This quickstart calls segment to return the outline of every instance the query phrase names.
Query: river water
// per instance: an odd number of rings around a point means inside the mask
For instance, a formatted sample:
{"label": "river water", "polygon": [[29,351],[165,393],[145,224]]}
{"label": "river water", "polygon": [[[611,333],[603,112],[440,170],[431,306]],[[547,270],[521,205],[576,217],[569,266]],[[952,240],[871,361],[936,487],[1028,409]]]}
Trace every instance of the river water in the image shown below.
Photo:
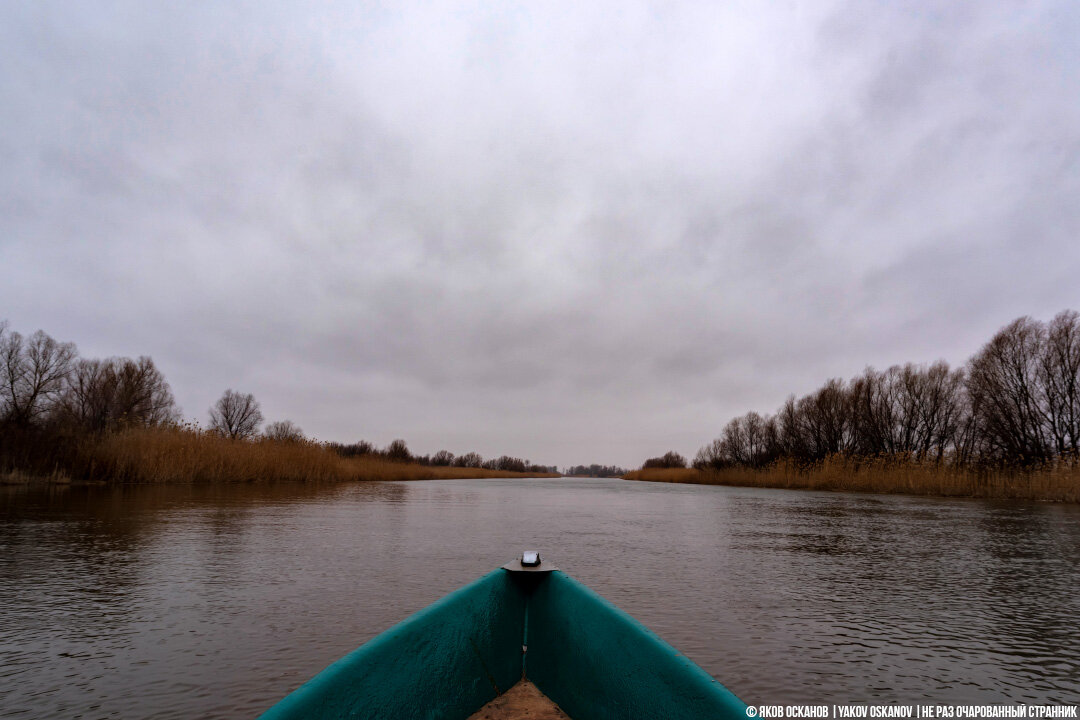
{"label": "river water", "polygon": [[527,549],[535,549],[655,630],[750,704],[889,702],[982,703],[1079,703],[1080,684],[1080,507],[570,479],[524,481],[491,479],[311,486],[0,488],[0,718],[251,718],[337,658],[406,616]]}

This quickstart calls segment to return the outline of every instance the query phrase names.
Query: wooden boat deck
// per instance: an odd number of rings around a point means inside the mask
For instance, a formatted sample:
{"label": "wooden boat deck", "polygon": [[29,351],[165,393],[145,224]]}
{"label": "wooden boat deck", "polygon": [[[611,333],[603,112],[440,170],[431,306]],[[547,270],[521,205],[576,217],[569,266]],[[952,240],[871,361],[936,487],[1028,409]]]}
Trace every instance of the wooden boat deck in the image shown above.
{"label": "wooden boat deck", "polygon": [[497,697],[470,716],[468,720],[569,720],[568,716],[533,684],[527,680],[521,680],[507,691]]}

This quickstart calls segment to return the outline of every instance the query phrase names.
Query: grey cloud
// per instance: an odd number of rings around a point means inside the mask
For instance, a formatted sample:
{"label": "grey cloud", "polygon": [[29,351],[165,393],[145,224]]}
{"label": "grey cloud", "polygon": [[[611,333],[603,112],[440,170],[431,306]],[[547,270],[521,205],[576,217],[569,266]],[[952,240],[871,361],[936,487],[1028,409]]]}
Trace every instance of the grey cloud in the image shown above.
{"label": "grey cloud", "polygon": [[826,378],[909,360],[962,359],[1012,317],[1076,307],[1080,103],[1077,79],[1080,10],[1066,1],[1007,6],[825,2],[793,9],[768,4],[751,9],[714,3],[576,5],[511,3],[465,9],[453,4],[316,6],[302,12],[286,3],[234,3],[200,7],[100,3],[7,5],[0,12],[0,315],[25,332],[41,327],[92,355],[150,354],[165,372],[188,415],[198,418],[226,386],[256,393],[270,418],[287,417],[327,440],[408,438],[415,449],[519,454],[544,463],[633,463],[671,448],[691,454],[736,413],[774,410],[789,392],[807,392]]}

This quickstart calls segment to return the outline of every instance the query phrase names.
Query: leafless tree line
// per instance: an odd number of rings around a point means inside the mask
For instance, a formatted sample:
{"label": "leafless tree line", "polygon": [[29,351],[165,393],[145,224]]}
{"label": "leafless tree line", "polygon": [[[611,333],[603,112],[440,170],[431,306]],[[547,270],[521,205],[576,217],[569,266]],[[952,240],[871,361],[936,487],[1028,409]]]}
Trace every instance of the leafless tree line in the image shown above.
{"label": "leafless tree line", "polygon": [[176,420],[179,414],[169,385],[149,357],[96,359],[79,358],[74,344],[58,342],[41,330],[28,337],[9,330],[6,323],[0,323],[0,424],[18,428],[60,426],[94,432],[125,426],[151,426]]}
{"label": "leafless tree line", "polygon": [[[153,427],[179,422],[180,414],[169,385],[150,357],[96,359],[80,358],[74,344],[59,342],[40,330],[27,337],[10,330],[7,321],[0,323],[0,427],[16,432],[46,429],[73,432],[97,433],[131,427]],[[211,430],[236,440],[254,437],[263,418],[258,403],[251,394],[241,394],[229,389],[210,410]],[[295,441],[303,438],[301,430],[288,420],[269,425],[266,437],[277,440]]]}
{"label": "leafless tree line", "polygon": [[674,469],[687,467],[687,459],[680,454],[674,451],[670,451],[661,456],[647,459],[643,464],[642,469]]}
{"label": "leafless tree line", "polygon": [[447,450],[442,450],[430,455],[415,455],[410,452],[405,441],[401,439],[395,439],[386,448],[380,449],[370,442],[362,440],[352,444],[328,443],[328,446],[342,456],[349,457],[368,456],[398,462],[407,462],[430,466],[477,468],[528,473],[554,473],[558,470],[553,466],[545,466],[532,463],[528,460],[505,455],[495,458],[485,460],[479,453],[473,452],[457,455]]}
{"label": "leafless tree line", "polygon": [[773,416],[752,412],[728,422],[719,438],[699,450],[693,465],[700,468],[763,467],[783,458],[809,464],[834,454],[850,456],[892,456],[959,465],[986,464],[1013,464],[1027,466],[1080,459],[1080,314],[1067,309],[1045,323],[1023,316],[1000,330],[963,368],[951,368],[944,360],[928,365],[905,364],[880,371],[870,368],[848,382],[832,378],[816,391],[801,398],[791,396]]}
{"label": "leafless tree line", "polygon": [[628,472],[626,469],[616,466],[608,466],[595,463],[587,466],[581,465],[568,467],[562,473],[567,476],[602,477],[620,477]]}

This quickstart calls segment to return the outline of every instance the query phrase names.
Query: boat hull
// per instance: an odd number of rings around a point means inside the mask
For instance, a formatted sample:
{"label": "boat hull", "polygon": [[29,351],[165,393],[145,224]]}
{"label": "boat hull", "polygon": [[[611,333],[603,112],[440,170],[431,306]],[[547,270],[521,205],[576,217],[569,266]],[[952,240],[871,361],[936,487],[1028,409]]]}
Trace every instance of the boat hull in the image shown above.
{"label": "boat hull", "polygon": [[262,720],[292,720],[302,718],[400,718],[404,720],[463,720],[525,676],[575,720],[625,720],[629,718],[745,718],[746,705],[699,667],[624,612],[563,572],[519,573],[498,569],[454,592],[383,633],[335,663],[265,713]]}

